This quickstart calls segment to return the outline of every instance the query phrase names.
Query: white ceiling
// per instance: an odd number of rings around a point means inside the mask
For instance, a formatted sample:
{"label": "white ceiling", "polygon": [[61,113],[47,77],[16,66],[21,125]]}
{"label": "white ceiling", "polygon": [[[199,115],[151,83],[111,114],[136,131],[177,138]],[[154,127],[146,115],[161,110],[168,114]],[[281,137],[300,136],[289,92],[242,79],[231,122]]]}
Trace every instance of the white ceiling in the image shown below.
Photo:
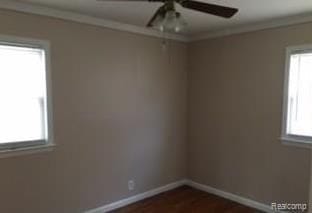
{"label": "white ceiling", "polygon": [[[177,10],[182,12],[182,14],[188,23],[188,29],[186,34],[193,35],[231,28],[239,26],[249,25],[255,23],[263,22],[275,19],[279,19],[291,16],[304,15],[312,13],[312,0],[201,0],[208,3],[212,3],[239,8],[239,13],[231,19],[225,19],[190,10],[183,9],[178,5]],[[113,0],[105,2],[100,2],[96,0],[18,0],[21,2],[34,4],[38,4],[42,6],[47,6],[51,8],[60,9],[115,21],[138,26],[144,26],[158,7],[162,4],[158,3],[140,2],[116,2]]]}

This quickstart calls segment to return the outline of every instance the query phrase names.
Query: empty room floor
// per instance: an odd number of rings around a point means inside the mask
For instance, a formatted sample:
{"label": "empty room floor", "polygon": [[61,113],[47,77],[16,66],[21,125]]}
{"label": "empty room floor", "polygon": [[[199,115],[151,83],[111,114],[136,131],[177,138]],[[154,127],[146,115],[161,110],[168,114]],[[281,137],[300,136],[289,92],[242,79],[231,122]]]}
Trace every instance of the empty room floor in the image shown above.
{"label": "empty room floor", "polygon": [[213,213],[260,213],[259,211],[225,199],[187,186],[183,186],[178,188],[144,200],[111,212],[112,213],[141,213],[145,212],[152,213]]}

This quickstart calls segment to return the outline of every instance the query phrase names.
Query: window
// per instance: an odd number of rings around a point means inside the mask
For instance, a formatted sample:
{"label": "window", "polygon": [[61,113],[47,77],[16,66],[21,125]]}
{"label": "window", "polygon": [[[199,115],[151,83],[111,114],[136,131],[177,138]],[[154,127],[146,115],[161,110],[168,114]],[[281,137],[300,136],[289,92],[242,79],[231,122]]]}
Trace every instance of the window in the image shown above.
{"label": "window", "polygon": [[41,41],[29,41],[24,39],[0,38],[0,151],[3,152],[9,151],[45,147],[53,144],[52,139],[51,107],[49,85],[50,85],[48,68],[48,43]]}
{"label": "window", "polygon": [[291,142],[312,143],[312,46],[302,46],[298,47],[291,47],[287,49],[285,85],[284,109],[283,116],[283,122],[282,139],[286,141]]}

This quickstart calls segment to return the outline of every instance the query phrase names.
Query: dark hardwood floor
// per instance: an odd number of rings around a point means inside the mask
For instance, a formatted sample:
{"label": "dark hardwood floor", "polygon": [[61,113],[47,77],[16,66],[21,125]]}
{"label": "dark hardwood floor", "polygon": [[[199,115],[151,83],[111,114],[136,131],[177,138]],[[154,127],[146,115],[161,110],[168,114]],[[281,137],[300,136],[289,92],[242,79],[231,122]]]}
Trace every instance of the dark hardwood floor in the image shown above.
{"label": "dark hardwood floor", "polygon": [[112,213],[257,213],[261,212],[242,205],[208,193],[186,186],[182,186],[182,187],[166,192],[144,200],[111,212]]}

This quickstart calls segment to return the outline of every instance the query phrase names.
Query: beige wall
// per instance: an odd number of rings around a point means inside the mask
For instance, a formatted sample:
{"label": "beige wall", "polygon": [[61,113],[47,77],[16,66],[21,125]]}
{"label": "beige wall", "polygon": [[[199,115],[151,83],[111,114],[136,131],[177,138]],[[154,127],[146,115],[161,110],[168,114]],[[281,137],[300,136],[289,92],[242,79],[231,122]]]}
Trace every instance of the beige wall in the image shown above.
{"label": "beige wall", "polygon": [[[53,152],[10,158],[0,159],[0,212],[16,213],[14,212],[74,213],[93,208],[187,177],[195,181],[259,201],[269,203],[273,201],[304,202],[308,200],[309,166],[309,150],[281,145],[279,140],[281,124],[282,92],[284,65],[284,51],[286,46],[312,42],[312,25],[303,25],[244,34],[186,44],[172,41],[168,53],[162,51],[160,39],[49,18],[0,10],[0,34],[4,34],[50,40],[52,48],[52,73],[55,140],[57,147]],[[135,179],[137,189],[130,193],[127,188],[128,179]],[[188,100],[189,116],[186,122],[187,88],[189,96]],[[186,144],[186,125],[188,125],[188,144]],[[189,83],[187,87],[187,70]]]}
{"label": "beige wall", "polygon": [[189,177],[195,181],[262,202],[268,203],[275,202],[307,202],[309,187],[309,150],[282,145],[279,140],[281,129],[281,117],[284,73],[285,47],[289,45],[297,45],[312,42],[312,23],[295,26],[243,34],[192,43],[190,47],[189,97],[189,145],[190,149],[189,168]]}
{"label": "beige wall", "polygon": [[[50,18],[0,10],[0,34],[4,34],[50,40],[52,49],[52,73],[55,141],[57,145],[56,149],[52,152],[10,158],[0,159],[0,212],[11,213],[23,212],[32,213],[75,213],[100,206],[184,178],[186,173],[185,153],[186,149],[186,68],[187,48],[185,44],[172,42],[169,49],[171,57],[169,61],[168,54],[162,51],[160,39],[127,33]],[[129,194],[126,183],[130,178],[136,181],[136,190]]]}

